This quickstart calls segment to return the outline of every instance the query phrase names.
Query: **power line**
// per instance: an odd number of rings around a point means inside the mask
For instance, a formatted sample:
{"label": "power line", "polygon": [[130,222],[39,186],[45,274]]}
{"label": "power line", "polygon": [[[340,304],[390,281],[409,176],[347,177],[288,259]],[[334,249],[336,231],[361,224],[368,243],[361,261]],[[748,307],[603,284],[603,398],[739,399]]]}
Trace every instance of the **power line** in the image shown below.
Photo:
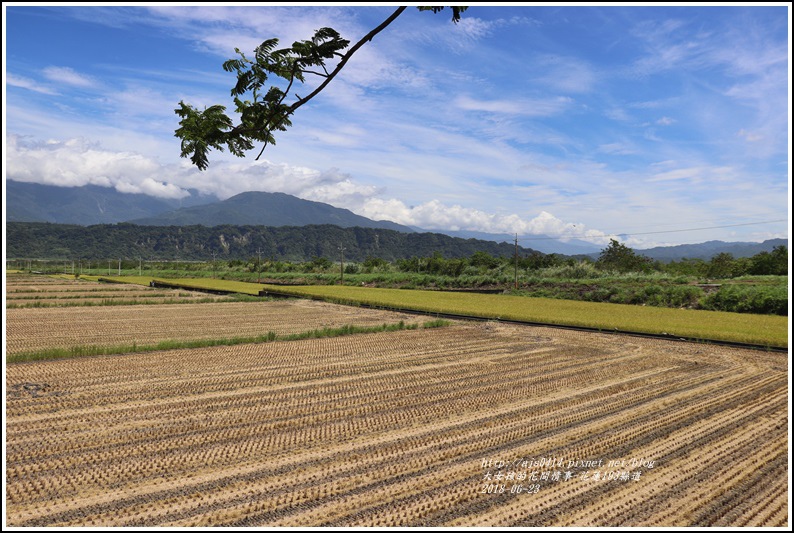
{"label": "power line", "polygon": [[605,233],[599,236],[592,236],[562,235],[555,237],[522,237],[520,241],[545,240],[556,240],[566,238],[575,238],[580,240],[595,239],[599,239],[612,236],[632,236],[658,234],[708,230],[713,229],[719,229],[744,226],[758,225],[781,222],[787,222],[787,218],[767,221],[715,226],[674,230],[628,233],[619,232],[609,233]]}

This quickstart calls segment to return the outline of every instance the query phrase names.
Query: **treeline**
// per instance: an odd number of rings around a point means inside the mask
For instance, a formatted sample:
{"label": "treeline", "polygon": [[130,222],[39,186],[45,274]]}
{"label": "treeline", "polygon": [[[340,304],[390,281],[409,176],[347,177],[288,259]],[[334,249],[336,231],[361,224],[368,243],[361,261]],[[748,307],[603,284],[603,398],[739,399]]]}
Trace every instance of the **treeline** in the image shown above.
{"label": "treeline", "polygon": [[517,262],[514,244],[472,239],[462,239],[434,233],[405,233],[392,230],[368,228],[342,228],[330,225],[290,227],[236,226],[173,226],[165,227],[143,226],[125,223],[87,226],[40,223],[8,222],[7,227],[6,258],[43,258],[69,260],[98,260],[119,259],[131,261],[229,261],[238,266],[244,262],[270,265],[270,270],[277,272],[321,272],[341,260],[348,265],[346,269],[365,272],[382,271],[416,272],[453,277],[518,269],[523,272],[562,267],[567,278],[580,279],[595,277],[593,273],[661,273],[710,279],[727,279],[750,275],[788,275],[788,247],[782,246],[748,257],[735,258],[730,253],[719,253],[709,260],[689,259],[667,262],[655,261],[614,240],[602,250],[598,258],[543,253],[519,246]]}
{"label": "treeline", "polygon": [[610,245],[603,249],[596,263],[599,268],[621,272],[662,272],[670,274],[715,279],[728,279],[751,275],[788,275],[788,248],[784,246],[777,246],[770,252],[761,252],[751,257],[735,258],[731,253],[718,253],[709,260],[697,259],[686,259],[665,263],[656,261],[637,253],[630,248],[612,239]]}
{"label": "treeline", "polygon": [[[44,258],[70,260],[119,258],[124,259],[200,261],[216,260],[245,260],[252,257],[277,261],[303,262],[322,257],[358,262],[374,257],[390,262],[439,254],[445,258],[464,258],[480,251],[497,257],[513,257],[516,248],[511,244],[472,239],[462,239],[434,233],[407,233],[391,230],[359,227],[345,228],[329,225],[289,227],[239,226],[171,226],[167,227],[143,226],[125,223],[88,226],[36,223],[8,222],[6,258]],[[519,247],[520,255],[530,254],[534,250]]]}
{"label": "treeline", "polygon": [[[613,239],[596,260],[586,256],[571,257],[558,254],[544,254],[535,250],[518,254],[497,256],[479,250],[467,257],[446,257],[440,252],[436,251],[427,256],[414,256],[397,260],[392,262],[370,255],[362,261],[347,261],[343,271],[349,274],[387,272],[421,273],[438,276],[453,277],[520,273],[524,276],[542,272],[547,277],[573,279],[591,279],[609,277],[619,274],[660,274],[707,279],[729,279],[746,276],[785,276],[788,272],[788,249],[784,246],[777,246],[770,252],[761,252],[751,257],[735,258],[730,253],[719,253],[709,260],[693,259],[667,262],[655,261],[638,253]],[[335,261],[326,256],[316,256],[311,260],[298,263],[250,257],[247,261],[237,260],[229,262],[230,267],[246,267],[249,271],[321,273],[329,272],[338,267]]]}

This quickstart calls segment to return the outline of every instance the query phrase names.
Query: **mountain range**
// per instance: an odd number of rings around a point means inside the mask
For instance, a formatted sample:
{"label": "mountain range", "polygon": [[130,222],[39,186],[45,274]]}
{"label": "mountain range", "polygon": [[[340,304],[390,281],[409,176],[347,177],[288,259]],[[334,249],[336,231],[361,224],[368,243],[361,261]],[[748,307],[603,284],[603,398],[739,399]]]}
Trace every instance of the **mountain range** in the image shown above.
{"label": "mountain range", "polygon": [[345,228],[358,227],[388,229],[411,233],[415,232],[411,228],[388,221],[376,221],[357,215],[346,209],[337,208],[328,204],[305,200],[284,193],[256,192],[244,192],[222,201],[204,205],[185,207],[144,218],[133,219],[126,221],[133,224],[152,226],[178,226],[201,225],[209,227],[223,225],[242,225],[277,227],[286,226],[302,226],[318,224],[330,224]]}
{"label": "mountain range", "polygon": [[[246,192],[223,200],[193,191],[185,198],[173,200],[157,198],[143,194],[122,193],[111,188],[92,185],[80,187],[61,187],[6,180],[6,222],[46,222],[86,226],[126,222],[146,226],[219,226],[223,225],[281,227],[288,226],[333,225],[344,228],[360,227],[393,230],[406,233],[424,233],[430,230],[406,226],[383,220],[376,221],[324,203],[305,200],[284,193]],[[703,243],[645,249],[636,251],[650,258],[665,261],[693,258],[709,259],[719,253],[730,253],[735,257],[748,257],[781,245],[788,246],[786,239],[773,239],[762,243],[711,241]],[[597,258],[602,247],[585,241],[572,240],[564,242],[542,235],[533,235],[529,237],[519,237],[519,245],[545,253],[555,253],[572,256],[583,255]],[[465,240],[472,239],[502,243],[513,243],[515,235],[435,229],[431,231]]]}
{"label": "mountain range", "polygon": [[144,194],[128,193],[121,193],[112,188],[94,185],[88,185],[81,187],[63,187],[5,180],[6,222],[44,222],[85,225],[118,223],[133,219],[151,216],[181,208],[217,202],[217,197],[201,195],[196,191],[190,191],[191,195],[183,199],[174,200],[158,198]]}

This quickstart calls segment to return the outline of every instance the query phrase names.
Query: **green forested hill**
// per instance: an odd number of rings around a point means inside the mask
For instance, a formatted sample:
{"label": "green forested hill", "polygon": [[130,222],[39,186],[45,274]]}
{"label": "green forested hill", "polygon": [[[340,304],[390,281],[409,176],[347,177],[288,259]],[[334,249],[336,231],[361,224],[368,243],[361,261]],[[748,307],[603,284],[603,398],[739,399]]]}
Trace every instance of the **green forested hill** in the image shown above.
{"label": "green forested hill", "polygon": [[[392,230],[360,227],[345,228],[329,225],[315,225],[295,227],[233,226],[142,226],[126,223],[87,226],[35,223],[8,222],[6,258],[97,259],[117,258],[128,259],[152,259],[211,260],[214,252],[217,259],[247,259],[257,256],[260,251],[263,259],[303,261],[319,257],[338,258],[342,246],[345,259],[351,261],[362,261],[370,256],[390,261],[406,258],[431,256],[437,252],[448,258],[468,257],[480,250],[494,256],[511,256],[516,252],[513,244],[471,239],[461,239],[435,233],[406,233]],[[518,248],[521,255],[531,253],[532,249]]]}
{"label": "green forested hill", "polygon": [[129,223],[154,226],[179,226],[202,225],[206,226],[235,225],[266,226],[271,227],[317,225],[329,224],[342,227],[366,227],[390,229],[399,231],[414,232],[411,228],[387,221],[376,221],[355,214],[348,210],[335,207],[325,203],[310,201],[282,193],[252,191],[242,193],[222,201],[205,205],[187,207],[146,218],[132,220],[128,218]]}

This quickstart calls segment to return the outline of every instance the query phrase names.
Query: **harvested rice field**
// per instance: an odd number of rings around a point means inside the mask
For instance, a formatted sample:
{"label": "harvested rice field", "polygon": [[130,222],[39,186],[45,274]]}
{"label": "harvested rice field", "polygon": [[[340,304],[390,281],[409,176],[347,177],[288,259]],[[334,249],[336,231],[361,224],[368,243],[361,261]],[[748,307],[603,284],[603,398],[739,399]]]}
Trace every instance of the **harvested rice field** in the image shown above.
{"label": "harvested rice field", "polygon": [[6,310],[6,347],[8,356],[56,348],[71,348],[81,346],[149,345],[164,341],[181,340],[216,339],[238,336],[258,336],[272,331],[278,334],[290,334],[303,332],[317,328],[330,328],[348,325],[369,326],[386,323],[422,323],[426,317],[383,311],[373,311],[357,308],[303,300],[255,302],[225,302],[190,304],[167,304],[151,306],[112,306],[57,308],[23,308]]}
{"label": "harvested rice field", "polygon": [[88,306],[108,306],[206,301],[231,301],[232,297],[224,295],[211,295],[196,291],[150,288],[137,285],[113,284],[76,279],[69,279],[65,276],[59,278],[40,275],[8,274],[6,285],[5,304],[7,308],[30,308]]}
{"label": "harvested rice field", "polygon": [[[787,354],[494,323],[457,323],[444,328],[365,334],[331,338],[6,364],[7,526],[784,526],[788,524]],[[375,313],[313,303],[266,302],[261,304],[209,304],[202,317],[160,315],[160,322],[173,322],[184,335],[216,334],[278,319],[284,328],[335,320],[339,313]],[[51,318],[52,308],[39,315],[9,313],[9,346],[28,350],[38,332],[22,329],[40,320],[46,346],[65,336],[70,342],[93,343],[96,329],[120,335],[170,336],[164,325],[137,306],[140,314],[111,317],[78,314]],[[176,313],[191,306],[173,306]]]}

